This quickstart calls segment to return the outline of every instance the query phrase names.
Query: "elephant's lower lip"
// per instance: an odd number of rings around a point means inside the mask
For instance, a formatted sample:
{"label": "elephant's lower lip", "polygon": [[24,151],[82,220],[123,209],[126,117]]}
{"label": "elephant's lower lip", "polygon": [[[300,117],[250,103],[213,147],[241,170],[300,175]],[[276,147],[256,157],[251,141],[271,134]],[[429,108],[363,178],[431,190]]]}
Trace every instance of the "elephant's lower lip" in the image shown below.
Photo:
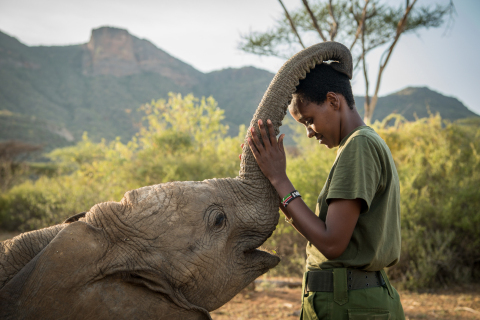
{"label": "elephant's lower lip", "polygon": [[243,251],[244,257],[248,262],[247,264],[262,270],[263,273],[274,267],[280,262],[280,258],[278,256],[271,253],[259,247],[272,235],[274,230],[273,230],[268,234],[264,236],[260,241],[256,242],[257,244]]}
{"label": "elephant's lower lip", "polygon": [[280,262],[280,258],[276,255],[270,253],[266,251],[259,249],[254,249],[244,252],[245,257],[251,264],[256,265],[262,269],[266,269],[266,270],[270,269],[274,267]]}

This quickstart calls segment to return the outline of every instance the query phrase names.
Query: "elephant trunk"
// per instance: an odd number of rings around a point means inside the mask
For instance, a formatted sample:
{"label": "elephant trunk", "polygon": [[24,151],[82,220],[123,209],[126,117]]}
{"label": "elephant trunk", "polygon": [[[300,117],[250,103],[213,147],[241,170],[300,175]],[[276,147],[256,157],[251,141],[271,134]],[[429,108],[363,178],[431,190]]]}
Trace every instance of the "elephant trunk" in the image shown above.
{"label": "elephant trunk", "polygon": [[285,115],[289,104],[300,80],[305,78],[307,73],[317,65],[327,61],[332,61],[331,66],[336,70],[346,75],[351,79],[353,70],[352,57],[348,48],[341,44],[336,42],[323,42],[304,49],[292,57],[282,66],[273,79],[263,97],[255,113],[246,136],[241,161],[241,167],[239,175],[236,179],[239,184],[248,185],[246,195],[256,195],[257,210],[263,215],[269,216],[277,216],[279,202],[277,193],[263,174],[260,169],[246,141],[251,135],[250,128],[255,127],[256,133],[262,141],[258,128],[258,120],[261,119],[265,124],[267,119],[271,119],[275,131],[275,135],[279,135],[279,128]]}

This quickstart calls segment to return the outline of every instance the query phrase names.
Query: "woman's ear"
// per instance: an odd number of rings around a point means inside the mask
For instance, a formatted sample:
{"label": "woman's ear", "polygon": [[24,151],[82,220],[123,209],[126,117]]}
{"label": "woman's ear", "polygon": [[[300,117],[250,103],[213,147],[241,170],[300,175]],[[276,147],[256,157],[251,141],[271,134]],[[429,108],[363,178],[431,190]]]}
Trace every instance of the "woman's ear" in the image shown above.
{"label": "woman's ear", "polygon": [[330,106],[331,105],[334,109],[335,110],[339,110],[340,108],[340,101],[339,97],[336,93],[332,92],[328,92],[327,95],[327,100]]}

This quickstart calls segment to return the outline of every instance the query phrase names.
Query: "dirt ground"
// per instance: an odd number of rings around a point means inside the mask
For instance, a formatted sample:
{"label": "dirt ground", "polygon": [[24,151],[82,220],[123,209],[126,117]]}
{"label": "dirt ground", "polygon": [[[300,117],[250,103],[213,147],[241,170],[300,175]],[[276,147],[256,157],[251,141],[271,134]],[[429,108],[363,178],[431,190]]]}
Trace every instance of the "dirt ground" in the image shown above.
{"label": "dirt ground", "polygon": [[[256,284],[255,288],[245,289],[224,306],[211,313],[214,320],[281,319],[298,319],[301,305],[300,300],[301,288],[277,287],[269,281],[276,282],[278,278],[263,279],[267,280],[260,284]],[[403,306],[407,320],[428,319],[457,320],[480,319],[480,284],[464,287],[446,288],[427,293],[419,293],[399,290]],[[290,278],[286,281],[299,282],[302,280]]]}

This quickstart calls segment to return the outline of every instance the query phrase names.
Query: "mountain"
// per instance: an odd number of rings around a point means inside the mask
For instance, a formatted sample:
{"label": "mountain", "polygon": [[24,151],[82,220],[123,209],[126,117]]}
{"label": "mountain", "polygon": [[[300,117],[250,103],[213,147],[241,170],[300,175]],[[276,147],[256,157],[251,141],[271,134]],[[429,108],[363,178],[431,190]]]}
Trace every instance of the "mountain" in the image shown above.
{"label": "mountain", "polygon": [[[136,111],[140,105],[156,99],[167,97],[168,91],[184,94],[192,93],[198,97],[211,95],[217,100],[219,107],[225,110],[225,123],[230,126],[229,134],[237,134],[239,124],[248,124],[257,106],[274,75],[267,71],[251,67],[221,70],[208,73],[203,73],[163,51],[147,40],[135,37],[126,30],[109,27],[93,29],[89,43],[66,46],[26,46],[13,37],[0,32],[0,140],[16,139],[44,145],[46,150],[71,144],[80,139],[86,130],[90,137],[97,141],[103,138],[111,140],[118,136],[126,142],[138,131],[136,126],[142,115]],[[413,119],[414,112],[420,117],[428,115],[427,104],[433,113],[438,110],[444,118],[453,119],[475,115],[456,99],[443,96],[426,88],[407,88],[395,94],[379,98],[374,117],[382,119],[392,111],[403,113],[408,119]],[[358,107],[363,108],[362,97],[356,97]]]}
{"label": "mountain", "polygon": [[[417,117],[420,118],[427,117],[431,114],[439,113],[444,118],[452,121],[463,118],[479,116],[471,111],[461,102],[455,98],[445,96],[426,87],[408,87],[395,93],[379,98],[373,116],[373,121],[383,119],[391,113],[397,113],[403,115],[407,120],[412,121]],[[357,108],[362,115],[364,111],[364,104],[365,98],[356,96],[355,99]]]}
{"label": "mountain", "polygon": [[237,134],[239,125],[249,121],[263,94],[274,75],[269,72],[251,67],[236,69],[226,69],[205,74],[156,47],[149,41],[132,36],[126,30],[108,27],[93,29],[89,43],[79,45],[47,47],[28,47],[12,37],[0,32],[0,140],[20,139],[34,143],[45,144],[51,148],[66,145],[79,140],[85,130],[95,141],[104,138],[110,140],[119,136],[125,141],[131,138],[138,129],[133,125],[142,117],[136,111],[140,105],[156,99],[167,97],[168,91],[184,94],[193,93],[196,97],[213,95],[221,108],[225,110],[225,122],[230,125],[230,134]]}

